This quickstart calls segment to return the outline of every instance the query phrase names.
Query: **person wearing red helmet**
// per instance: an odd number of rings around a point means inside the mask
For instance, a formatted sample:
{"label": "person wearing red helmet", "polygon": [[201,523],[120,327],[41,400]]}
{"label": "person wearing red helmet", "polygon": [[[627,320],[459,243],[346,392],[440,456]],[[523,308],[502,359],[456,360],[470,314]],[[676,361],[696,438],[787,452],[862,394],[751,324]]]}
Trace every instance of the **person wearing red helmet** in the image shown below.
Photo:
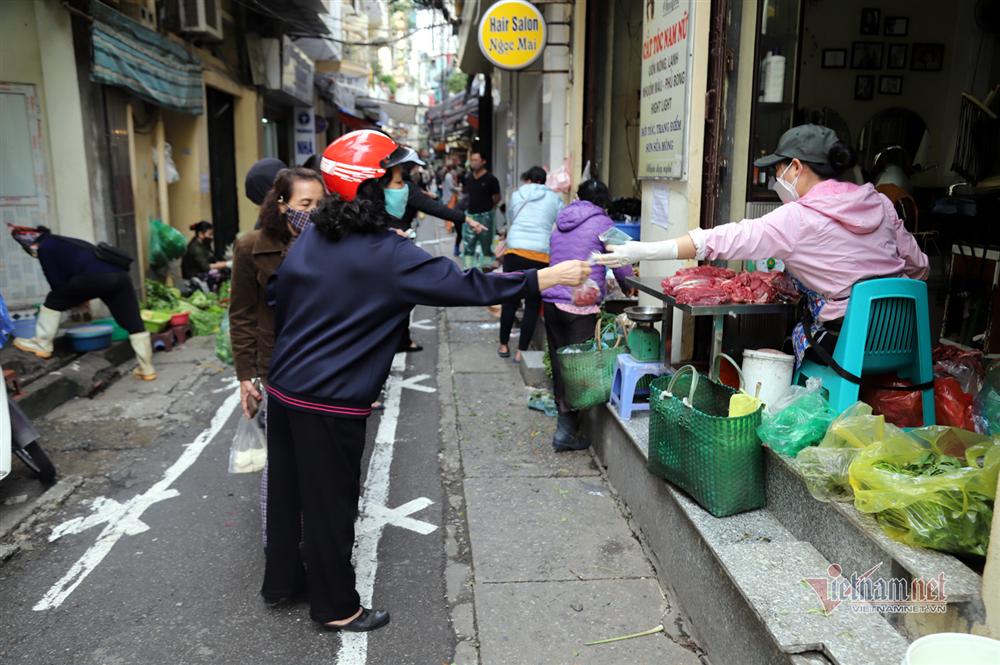
{"label": "person wearing red helmet", "polygon": [[261,592],[267,602],[293,597],[308,589],[311,618],[326,630],[370,631],[389,623],[389,613],[362,607],[351,562],[367,416],[387,376],[406,322],[414,305],[469,306],[502,302],[557,285],[578,285],[592,270],[585,261],[571,261],[539,270],[500,274],[461,270],[451,258],[435,257],[392,231],[379,178],[397,144],[380,133],[364,130],[343,136],[328,147],[321,166],[328,188],[337,194],[323,201],[283,262],[269,293],[275,305],[276,341],[269,372],[268,450],[269,478],[266,566]]}

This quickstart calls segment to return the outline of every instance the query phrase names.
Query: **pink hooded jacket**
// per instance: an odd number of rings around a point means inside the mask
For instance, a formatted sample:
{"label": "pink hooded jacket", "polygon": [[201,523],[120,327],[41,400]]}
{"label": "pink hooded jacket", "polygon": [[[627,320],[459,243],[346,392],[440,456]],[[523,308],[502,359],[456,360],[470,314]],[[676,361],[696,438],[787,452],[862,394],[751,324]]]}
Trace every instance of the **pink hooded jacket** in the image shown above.
{"label": "pink hooded jacket", "polygon": [[827,300],[819,317],[822,322],[844,317],[852,284],[864,278],[900,275],[922,280],[928,275],[928,259],[899,219],[891,202],[869,183],[862,186],[830,179],[820,182],[798,201],[786,204],[760,218],[722,225],[709,230],[697,229],[690,232],[700,259],[742,260],[776,258],[784,260],[788,272],[804,285]]}

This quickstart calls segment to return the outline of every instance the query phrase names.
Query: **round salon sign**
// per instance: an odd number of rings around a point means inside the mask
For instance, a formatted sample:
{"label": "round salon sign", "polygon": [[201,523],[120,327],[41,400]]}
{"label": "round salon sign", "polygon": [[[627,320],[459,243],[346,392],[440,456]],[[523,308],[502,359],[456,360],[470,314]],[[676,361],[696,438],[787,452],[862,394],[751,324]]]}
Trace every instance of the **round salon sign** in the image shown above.
{"label": "round salon sign", "polygon": [[543,16],[536,6],[525,0],[499,0],[487,9],[480,22],[478,30],[478,39],[480,48],[485,57],[496,66],[502,69],[513,70],[523,69],[537,60],[544,50],[546,38],[546,24]]}

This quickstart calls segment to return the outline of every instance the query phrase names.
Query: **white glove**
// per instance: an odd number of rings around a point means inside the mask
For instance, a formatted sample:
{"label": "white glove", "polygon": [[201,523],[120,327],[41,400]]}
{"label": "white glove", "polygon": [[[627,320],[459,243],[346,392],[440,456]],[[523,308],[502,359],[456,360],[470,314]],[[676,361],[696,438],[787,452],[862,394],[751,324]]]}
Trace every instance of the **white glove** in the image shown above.
{"label": "white glove", "polygon": [[676,239],[656,242],[644,242],[630,241],[620,245],[613,245],[607,248],[609,253],[603,254],[596,254],[593,258],[594,262],[608,267],[615,268],[636,263],[642,260],[672,260],[678,257],[678,247]]}

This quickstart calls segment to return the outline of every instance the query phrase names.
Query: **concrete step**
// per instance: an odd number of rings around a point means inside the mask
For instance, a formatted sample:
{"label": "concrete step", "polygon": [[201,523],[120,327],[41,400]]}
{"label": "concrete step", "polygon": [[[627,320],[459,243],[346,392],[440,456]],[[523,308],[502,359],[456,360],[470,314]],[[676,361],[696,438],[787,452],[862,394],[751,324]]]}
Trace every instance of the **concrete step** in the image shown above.
{"label": "concrete step", "polygon": [[767,508],[721,519],[711,516],[682,492],[646,471],[648,414],[638,414],[625,423],[609,408],[595,408],[585,414],[586,427],[594,443],[595,453],[605,466],[610,483],[629,509],[651,550],[661,582],[672,589],[698,629],[696,637],[712,662],[751,664],[763,663],[899,665],[909,642],[882,615],[857,613],[845,607],[824,615],[818,597],[807,580],[825,583],[831,561],[815,546],[786,527],[775,512]]}
{"label": "concrete step", "polygon": [[522,361],[518,368],[525,385],[536,388],[551,390],[551,382],[545,370],[544,363],[545,351],[526,351],[522,353]]}
{"label": "concrete step", "polygon": [[929,549],[910,546],[891,539],[878,525],[873,517],[855,510],[853,503],[821,502],[812,497],[801,474],[792,461],[766,448],[767,456],[767,507],[796,538],[810,542],[828,559],[841,565],[845,571],[865,572],[877,566],[873,579],[886,581],[904,580],[908,583],[916,579],[933,580],[943,575],[948,605],[947,615],[909,614],[888,614],[895,628],[911,639],[944,630],[966,632],[985,621],[985,612],[981,596],[982,577],[955,557]]}

